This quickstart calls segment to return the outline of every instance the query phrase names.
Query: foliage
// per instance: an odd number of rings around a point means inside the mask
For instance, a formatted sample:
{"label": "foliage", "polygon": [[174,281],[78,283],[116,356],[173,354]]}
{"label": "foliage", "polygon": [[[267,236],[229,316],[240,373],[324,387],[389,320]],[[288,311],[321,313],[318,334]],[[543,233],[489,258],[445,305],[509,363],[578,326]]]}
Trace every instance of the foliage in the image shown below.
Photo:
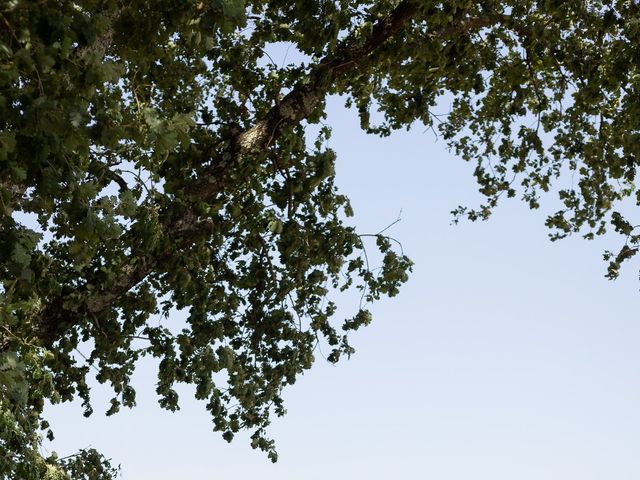
{"label": "foliage", "polygon": [[[368,265],[364,237],[349,223],[350,203],[333,185],[335,155],[328,145],[331,129],[323,123],[326,95],[341,95],[359,111],[363,130],[384,136],[417,123],[437,127],[457,154],[476,165],[475,175],[486,203],[477,209],[458,208],[455,213],[474,220],[488,217],[502,195],[519,196],[533,208],[557,180],[562,209],[546,221],[556,239],[579,231],[588,238],[604,233],[609,224],[627,240],[619,254],[608,252],[610,278],[615,278],[622,262],[637,253],[640,238],[633,223],[616,210],[625,198],[640,203],[634,181],[640,146],[640,8],[635,0],[483,0],[355,0],[186,0],[175,3],[157,0],[1,0],[0,5],[0,271],[0,478],[113,478],[117,472],[92,449],[65,460],[40,455],[41,435],[53,436],[43,415],[44,404],[81,399],[87,416],[92,413],[87,377],[95,367],[98,381],[111,384],[114,394],[108,414],[135,405],[135,388],[129,381],[138,359],[151,355],[159,360],[157,391],[162,408],[178,409],[177,382],[190,384],[211,413],[215,429],[229,441],[240,429],[252,430],[252,445],[276,459],[273,442],[265,435],[271,414],[284,414],[281,391],[312,365],[319,342],[331,345],[330,362],[353,352],[346,334],[372,321],[366,305],[384,295],[393,296],[407,279],[412,263],[385,234],[375,235],[382,266]],[[347,289],[361,290],[363,307],[343,322],[335,321],[336,305],[326,297]],[[279,66],[269,60],[268,50],[277,43],[290,44],[305,60]],[[443,118],[432,113],[442,98],[452,99],[451,113]],[[189,313],[184,325],[172,320],[182,308]]]}

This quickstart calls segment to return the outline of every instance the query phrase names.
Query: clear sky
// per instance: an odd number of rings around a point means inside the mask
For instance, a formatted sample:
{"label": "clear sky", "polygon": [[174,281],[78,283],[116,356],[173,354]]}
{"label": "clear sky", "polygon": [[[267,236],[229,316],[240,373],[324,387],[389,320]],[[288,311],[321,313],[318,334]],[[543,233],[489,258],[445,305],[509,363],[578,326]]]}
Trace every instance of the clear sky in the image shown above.
{"label": "clear sky", "polygon": [[590,242],[576,238],[550,243],[544,225],[545,215],[553,210],[553,197],[536,213],[514,200],[503,204],[489,222],[451,226],[450,210],[461,204],[474,204],[478,199],[472,176],[473,167],[447,152],[443,141],[422,128],[381,139],[360,133],[355,113],[344,110],[341,100],[331,99],[329,123],[334,126],[332,145],[338,153],[337,182],[352,200],[361,232],[375,232],[395,220],[402,209],[402,221],[391,230],[415,263],[415,272],[398,297],[374,305],[374,322],[352,338],[358,353],[335,367],[321,360],[284,394],[289,415],[275,421],[270,431],[277,441],[280,460],[274,466],[240,434],[230,446],[215,433],[203,406],[184,395],[183,409],[174,415],[158,408],[154,391],[155,371],[144,363],[135,377],[139,407],[104,418],[106,395],[96,388],[96,414],[85,420],[78,405],[57,406],[48,410],[57,438],[55,448],[61,456],[91,444],[122,465],[123,479],[178,479],[251,478],[290,480],[342,479],[525,480],[637,480],[640,476],[640,298],[637,265],[627,265],[617,282],[606,281],[602,250],[621,246],[616,236]]}

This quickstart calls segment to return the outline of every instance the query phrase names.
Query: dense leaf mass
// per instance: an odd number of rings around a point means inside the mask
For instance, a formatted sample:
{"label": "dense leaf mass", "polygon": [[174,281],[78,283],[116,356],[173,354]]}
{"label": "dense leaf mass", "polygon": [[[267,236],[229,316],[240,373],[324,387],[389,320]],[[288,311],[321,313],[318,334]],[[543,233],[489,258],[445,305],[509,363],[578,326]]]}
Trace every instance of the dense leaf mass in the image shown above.
{"label": "dense leaf mass", "polygon": [[[324,124],[326,95],[341,95],[359,111],[363,130],[383,136],[416,123],[437,128],[457,154],[476,165],[475,174],[486,204],[472,210],[461,206],[455,213],[473,219],[487,218],[501,196],[521,196],[533,209],[554,184],[563,208],[547,219],[556,239],[578,231],[589,238],[603,233],[610,223],[627,241],[618,254],[608,253],[610,277],[616,277],[621,262],[635,254],[640,240],[633,223],[616,210],[625,197],[640,203],[634,181],[640,150],[640,7],[636,0],[483,0],[355,0],[189,0],[169,2],[158,0],[1,0],[0,11],[0,478],[110,479],[118,474],[98,452],[86,449],[67,459],[40,455],[41,435],[53,436],[43,415],[44,404],[82,399],[87,416],[92,413],[88,380],[97,371],[97,381],[113,386],[110,414],[135,405],[135,389],[129,380],[141,356],[157,357],[159,405],[170,410],[178,409],[177,383],[191,384],[212,415],[214,428],[229,440],[242,428],[252,431],[252,445],[276,459],[273,442],[265,435],[271,414],[283,415],[282,390],[313,364],[319,344],[328,344],[330,362],[353,352],[346,334],[372,321],[366,306],[382,296],[395,296],[411,268],[411,262],[385,233],[373,235],[380,254],[365,251],[366,238],[350,224],[350,202],[333,186],[335,154],[329,147],[330,127]],[[351,317],[338,321],[332,297],[347,289],[360,289],[361,307]],[[275,45],[288,45],[298,60],[276,64],[269,55]],[[446,117],[433,113],[445,101],[452,105]]]}

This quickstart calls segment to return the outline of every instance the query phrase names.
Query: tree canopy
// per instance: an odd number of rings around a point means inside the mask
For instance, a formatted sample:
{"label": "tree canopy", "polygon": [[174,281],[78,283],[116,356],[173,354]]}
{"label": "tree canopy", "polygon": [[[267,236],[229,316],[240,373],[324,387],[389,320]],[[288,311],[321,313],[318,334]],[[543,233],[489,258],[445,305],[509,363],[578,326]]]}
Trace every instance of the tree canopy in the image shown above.
{"label": "tree canopy", "polygon": [[[157,394],[162,408],[178,409],[177,383],[191,384],[212,417],[214,428],[230,441],[239,430],[252,431],[252,446],[277,457],[267,430],[271,416],[284,414],[281,390],[312,366],[319,344],[328,344],[331,363],[353,352],[347,334],[372,321],[366,306],[384,296],[395,296],[411,269],[411,261],[385,232],[372,236],[379,254],[367,253],[365,236],[354,227],[349,200],[334,187],[334,153],[330,147],[331,127],[324,122],[327,95],[339,95],[359,113],[362,130],[381,136],[416,125],[436,128],[457,155],[472,163],[484,203],[476,208],[459,207],[454,214],[474,220],[487,218],[501,197],[519,197],[536,209],[544,192],[558,192],[561,209],[546,220],[555,240],[576,232],[590,239],[612,228],[623,236],[624,247],[605,254],[612,279],[623,261],[637,253],[640,236],[622,204],[640,205],[635,177],[640,158],[640,7],[637,0],[292,0],[59,0],[1,0],[0,13],[0,478],[112,479],[116,472],[98,452],[88,449],[68,458],[44,457],[39,449],[43,436],[54,437],[43,414],[44,404],[82,400],[86,415],[92,414],[89,380],[93,375],[114,389],[108,415],[135,404],[135,388],[129,381],[139,359],[146,356],[158,358]],[[349,288],[362,293],[362,307],[346,318],[336,318],[335,296]],[[301,60],[277,65],[269,57],[269,49],[280,44],[293,48]],[[433,111],[444,102],[451,110],[443,117]],[[186,321],[173,321],[177,310],[187,311]]]}

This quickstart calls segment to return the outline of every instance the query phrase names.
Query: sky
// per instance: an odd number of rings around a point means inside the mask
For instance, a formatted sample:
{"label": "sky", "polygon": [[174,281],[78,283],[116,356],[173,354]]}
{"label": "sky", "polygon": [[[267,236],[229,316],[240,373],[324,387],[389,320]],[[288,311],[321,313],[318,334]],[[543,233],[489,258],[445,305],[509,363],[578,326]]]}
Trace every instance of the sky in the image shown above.
{"label": "sky", "polygon": [[91,445],[121,464],[123,480],[244,478],[317,480],[331,478],[467,480],[594,480],[598,479],[637,480],[640,476],[640,342],[638,264],[627,264],[617,282],[606,280],[602,251],[620,247],[620,239],[614,236],[589,242],[576,237],[551,243],[543,219],[554,210],[554,198],[548,198],[540,211],[532,211],[516,200],[504,202],[488,222],[451,225],[450,211],[460,204],[475,205],[479,199],[472,175],[473,168],[447,151],[443,140],[420,128],[382,139],[361,133],[355,113],[344,109],[341,99],[331,98],[327,123],[334,127],[331,145],[338,154],[336,182],[352,201],[359,231],[375,233],[402,215],[391,231],[415,263],[414,272],[398,296],[373,305],[374,322],[351,337],[357,354],[333,367],[319,356],[315,366],[284,393],[288,415],[273,422],[270,432],[276,440],[280,459],[276,465],[249,445],[248,435],[240,435],[229,445],[215,432],[203,405],[183,395],[182,409],[175,414],[159,409],[154,391],[155,375],[152,363],[143,363],[133,379],[138,391],[138,406],[109,418],[101,414],[107,407],[107,389],[95,388],[96,412],[90,419],[83,418],[78,404],[54,406],[46,412],[56,433],[55,450],[62,456]]}

